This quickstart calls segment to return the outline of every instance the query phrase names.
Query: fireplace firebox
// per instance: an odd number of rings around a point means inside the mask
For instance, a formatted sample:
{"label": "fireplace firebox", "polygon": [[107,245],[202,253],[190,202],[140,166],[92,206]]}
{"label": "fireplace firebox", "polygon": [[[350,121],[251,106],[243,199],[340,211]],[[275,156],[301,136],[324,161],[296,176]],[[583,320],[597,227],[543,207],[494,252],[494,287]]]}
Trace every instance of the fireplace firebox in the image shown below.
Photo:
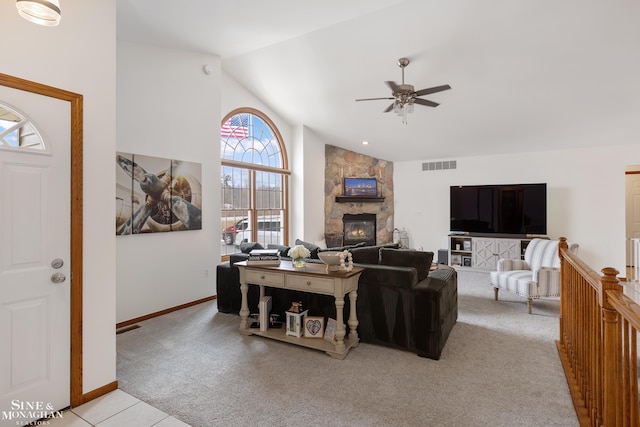
{"label": "fireplace firebox", "polygon": [[343,241],[344,245],[351,245],[363,242],[368,245],[376,245],[376,214],[343,214],[343,228],[344,232],[343,237]]}

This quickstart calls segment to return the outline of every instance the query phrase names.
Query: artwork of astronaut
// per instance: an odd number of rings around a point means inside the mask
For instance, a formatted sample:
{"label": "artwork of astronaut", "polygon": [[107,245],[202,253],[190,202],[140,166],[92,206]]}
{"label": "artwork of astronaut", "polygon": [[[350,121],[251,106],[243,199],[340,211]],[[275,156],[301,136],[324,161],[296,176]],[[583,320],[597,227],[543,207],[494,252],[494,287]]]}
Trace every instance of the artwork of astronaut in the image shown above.
{"label": "artwork of astronaut", "polygon": [[202,216],[201,209],[201,165],[197,163],[172,160],[140,155],[117,153],[116,158],[117,169],[116,204],[116,235],[201,229]]}

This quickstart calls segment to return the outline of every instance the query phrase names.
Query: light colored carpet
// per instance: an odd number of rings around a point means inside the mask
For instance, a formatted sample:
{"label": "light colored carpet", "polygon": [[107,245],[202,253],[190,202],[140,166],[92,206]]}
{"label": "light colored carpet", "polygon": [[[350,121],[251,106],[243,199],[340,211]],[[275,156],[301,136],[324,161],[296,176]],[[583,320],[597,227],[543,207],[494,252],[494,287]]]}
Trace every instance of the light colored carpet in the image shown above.
{"label": "light colored carpet", "polygon": [[217,312],[215,302],[205,303],[142,322],[139,328],[117,335],[117,378],[121,389],[194,427],[255,425],[260,426],[293,425],[335,426],[579,426],[555,345],[558,335],[559,300],[534,300],[533,315],[528,315],[525,299],[503,291],[496,303],[486,273],[459,272],[459,317],[439,361],[419,357],[409,352],[362,343],[343,360],[336,360],[323,353],[263,338],[238,334],[239,316]]}

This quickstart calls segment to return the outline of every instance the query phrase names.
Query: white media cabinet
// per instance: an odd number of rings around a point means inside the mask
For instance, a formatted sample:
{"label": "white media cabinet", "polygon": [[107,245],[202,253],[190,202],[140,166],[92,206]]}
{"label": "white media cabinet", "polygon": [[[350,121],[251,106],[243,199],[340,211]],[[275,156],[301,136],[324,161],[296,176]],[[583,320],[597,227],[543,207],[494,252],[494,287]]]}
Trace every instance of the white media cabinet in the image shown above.
{"label": "white media cabinet", "polygon": [[526,248],[532,238],[484,237],[477,237],[469,235],[459,234],[452,234],[448,236],[449,240],[449,246],[448,257],[449,265],[455,268],[467,268],[488,271],[496,270],[497,262],[500,258],[510,259],[522,259]]}

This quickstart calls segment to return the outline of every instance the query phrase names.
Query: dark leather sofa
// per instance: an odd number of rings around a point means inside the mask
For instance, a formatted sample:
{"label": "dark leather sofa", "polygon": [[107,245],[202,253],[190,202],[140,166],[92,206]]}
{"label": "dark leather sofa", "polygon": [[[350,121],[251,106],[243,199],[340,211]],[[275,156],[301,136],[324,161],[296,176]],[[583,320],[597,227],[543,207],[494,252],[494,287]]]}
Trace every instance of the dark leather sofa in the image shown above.
{"label": "dark leather sofa", "polygon": [[[415,352],[418,356],[439,359],[448,337],[457,320],[458,309],[457,286],[457,275],[454,269],[440,264],[436,270],[430,270],[434,253],[411,250],[405,250],[383,245],[349,248],[353,256],[354,265],[365,268],[359,280],[357,305],[358,331],[361,342],[387,346]],[[309,314],[335,318],[335,307],[333,297],[266,287],[265,292],[272,297],[272,312],[284,316],[284,312],[291,306],[291,301],[302,301]],[[247,259],[248,254],[232,254],[229,262],[217,266],[217,279],[218,311],[228,313],[239,313],[241,302],[238,267],[233,267],[233,263]],[[257,312],[259,286],[249,286],[248,300],[250,312]],[[346,297],[344,314],[346,323],[349,311],[349,301]],[[309,262],[322,262],[312,258]],[[284,247],[281,254],[287,255]]]}

